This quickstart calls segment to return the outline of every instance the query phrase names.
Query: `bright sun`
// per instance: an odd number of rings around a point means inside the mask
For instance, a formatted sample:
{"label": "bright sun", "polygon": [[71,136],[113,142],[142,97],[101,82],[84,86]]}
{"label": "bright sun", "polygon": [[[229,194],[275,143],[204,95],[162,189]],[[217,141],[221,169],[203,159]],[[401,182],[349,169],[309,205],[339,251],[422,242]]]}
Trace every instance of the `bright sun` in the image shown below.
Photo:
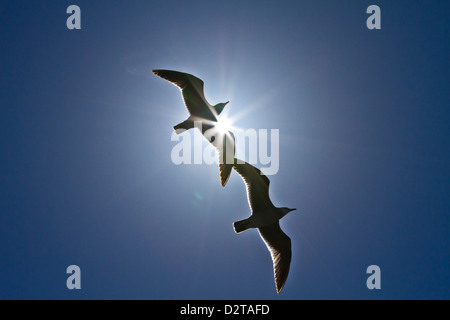
{"label": "bright sun", "polygon": [[224,114],[223,114],[218,117],[218,121],[216,125],[216,126],[221,132],[225,133],[233,130],[233,121],[231,118]]}

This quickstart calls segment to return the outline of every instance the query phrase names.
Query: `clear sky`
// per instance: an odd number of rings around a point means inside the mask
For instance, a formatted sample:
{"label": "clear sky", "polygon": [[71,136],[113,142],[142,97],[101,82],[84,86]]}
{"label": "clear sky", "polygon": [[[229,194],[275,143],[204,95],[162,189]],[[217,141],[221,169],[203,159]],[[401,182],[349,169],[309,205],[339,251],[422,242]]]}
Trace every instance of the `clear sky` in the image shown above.
{"label": "clear sky", "polygon": [[[22,298],[45,299],[409,299],[450,298],[450,116],[449,1],[62,1],[55,1],[0,1],[0,299]],[[204,80],[206,97],[212,103],[230,101],[225,110],[241,128],[280,129],[280,166],[277,174],[271,176],[271,198],[276,206],[298,208],[281,220],[281,226],[293,241],[291,271],[282,293],[276,295],[270,255],[255,229],[236,235],[231,224],[250,215],[244,184],[234,171],[226,188],[221,188],[216,165],[174,165],[171,160],[173,126],[188,117],[178,89],[152,74],[151,69],[172,69],[191,73]],[[81,291],[69,291],[66,287],[66,267],[77,264],[81,269]],[[81,7],[81,30],[66,29],[66,8],[73,3]],[[381,30],[368,30],[366,8],[374,3],[381,8]],[[381,290],[367,290],[367,266],[378,265],[381,269]]]}

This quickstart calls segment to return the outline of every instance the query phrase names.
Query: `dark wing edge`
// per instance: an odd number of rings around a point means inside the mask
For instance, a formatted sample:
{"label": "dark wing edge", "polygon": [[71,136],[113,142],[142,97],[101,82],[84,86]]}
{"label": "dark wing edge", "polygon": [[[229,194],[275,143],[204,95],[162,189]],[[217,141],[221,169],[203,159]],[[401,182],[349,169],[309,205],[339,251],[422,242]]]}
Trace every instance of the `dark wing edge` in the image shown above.
{"label": "dark wing edge", "polygon": [[280,227],[279,223],[278,221],[273,224],[269,226],[258,228],[259,232],[267,247],[271,254],[272,260],[273,262],[274,278],[277,290],[277,293],[280,293],[286,282],[289,272],[292,255],[291,246],[291,241],[289,237],[284,233]]}
{"label": "dark wing edge", "polygon": [[269,189],[270,181],[260,170],[253,166],[239,159],[235,159],[233,168],[242,178],[246,184],[248,200],[250,207],[253,211],[261,211],[273,206],[269,196]]}
{"label": "dark wing edge", "polygon": [[190,74],[176,71],[168,70],[151,70],[154,74],[168,81],[177,86],[181,89],[183,89],[189,86],[193,86],[195,88],[203,95],[204,86],[204,82],[200,79]]}
{"label": "dark wing edge", "polygon": [[216,121],[212,108],[204,96],[204,82],[200,79],[190,74],[176,71],[166,70],[152,70],[154,74],[170,82],[180,88],[185,105],[191,115],[211,120]]}
{"label": "dark wing edge", "polygon": [[263,184],[267,186],[267,190],[269,188],[270,180],[258,169],[252,165],[242,160],[235,158],[234,161],[234,168],[239,175],[244,179],[245,179],[256,182],[256,178],[258,177],[265,183]]}

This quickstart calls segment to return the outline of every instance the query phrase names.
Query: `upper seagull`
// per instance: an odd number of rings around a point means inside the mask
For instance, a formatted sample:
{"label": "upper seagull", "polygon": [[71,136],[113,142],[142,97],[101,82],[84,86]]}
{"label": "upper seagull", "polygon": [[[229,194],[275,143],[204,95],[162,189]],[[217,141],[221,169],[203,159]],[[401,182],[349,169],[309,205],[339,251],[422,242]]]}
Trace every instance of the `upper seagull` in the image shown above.
{"label": "upper seagull", "polygon": [[[192,128],[197,127],[209,142],[213,144],[217,151],[219,159],[219,172],[222,186],[225,186],[230,176],[234,161],[235,147],[235,140],[234,135],[230,132],[223,132],[220,130],[216,130],[216,125],[218,121],[218,116],[229,102],[219,103],[213,106],[209,104],[204,95],[204,82],[200,79],[190,74],[176,71],[166,70],[153,70],[153,73],[177,86],[181,89],[183,100],[190,114],[189,118],[173,127],[178,134]],[[196,126],[196,123],[200,123],[201,127]],[[204,134],[208,131],[207,135]]]}
{"label": "upper seagull", "polygon": [[290,267],[291,257],[291,239],[282,231],[278,221],[288,213],[297,209],[282,208],[278,208],[273,205],[269,197],[269,187],[270,181],[260,170],[249,164],[235,158],[234,170],[242,177],[246,185],[248,200],[252,214],[249,218],[235,222],[234,227],[236,233],[240,233],[250,228],[257,228],[260,234],[271,254],[273,262],[274,276],[277,292],[278,294],[283,287],[287,279]]}

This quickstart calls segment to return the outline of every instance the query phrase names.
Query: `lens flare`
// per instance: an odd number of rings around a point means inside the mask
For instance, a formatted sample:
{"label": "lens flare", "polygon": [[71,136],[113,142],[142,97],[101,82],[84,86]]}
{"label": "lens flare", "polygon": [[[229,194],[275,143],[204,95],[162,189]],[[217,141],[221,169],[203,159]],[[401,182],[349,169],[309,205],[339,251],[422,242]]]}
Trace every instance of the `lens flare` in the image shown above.
{"label": "lens flare", "polygon": [[216,126],[220,132],[225,134],[226,133],[233,130],[233,119],[229,117],[225,114],[221,114],[218,118],[218,122],[217,122]]}

